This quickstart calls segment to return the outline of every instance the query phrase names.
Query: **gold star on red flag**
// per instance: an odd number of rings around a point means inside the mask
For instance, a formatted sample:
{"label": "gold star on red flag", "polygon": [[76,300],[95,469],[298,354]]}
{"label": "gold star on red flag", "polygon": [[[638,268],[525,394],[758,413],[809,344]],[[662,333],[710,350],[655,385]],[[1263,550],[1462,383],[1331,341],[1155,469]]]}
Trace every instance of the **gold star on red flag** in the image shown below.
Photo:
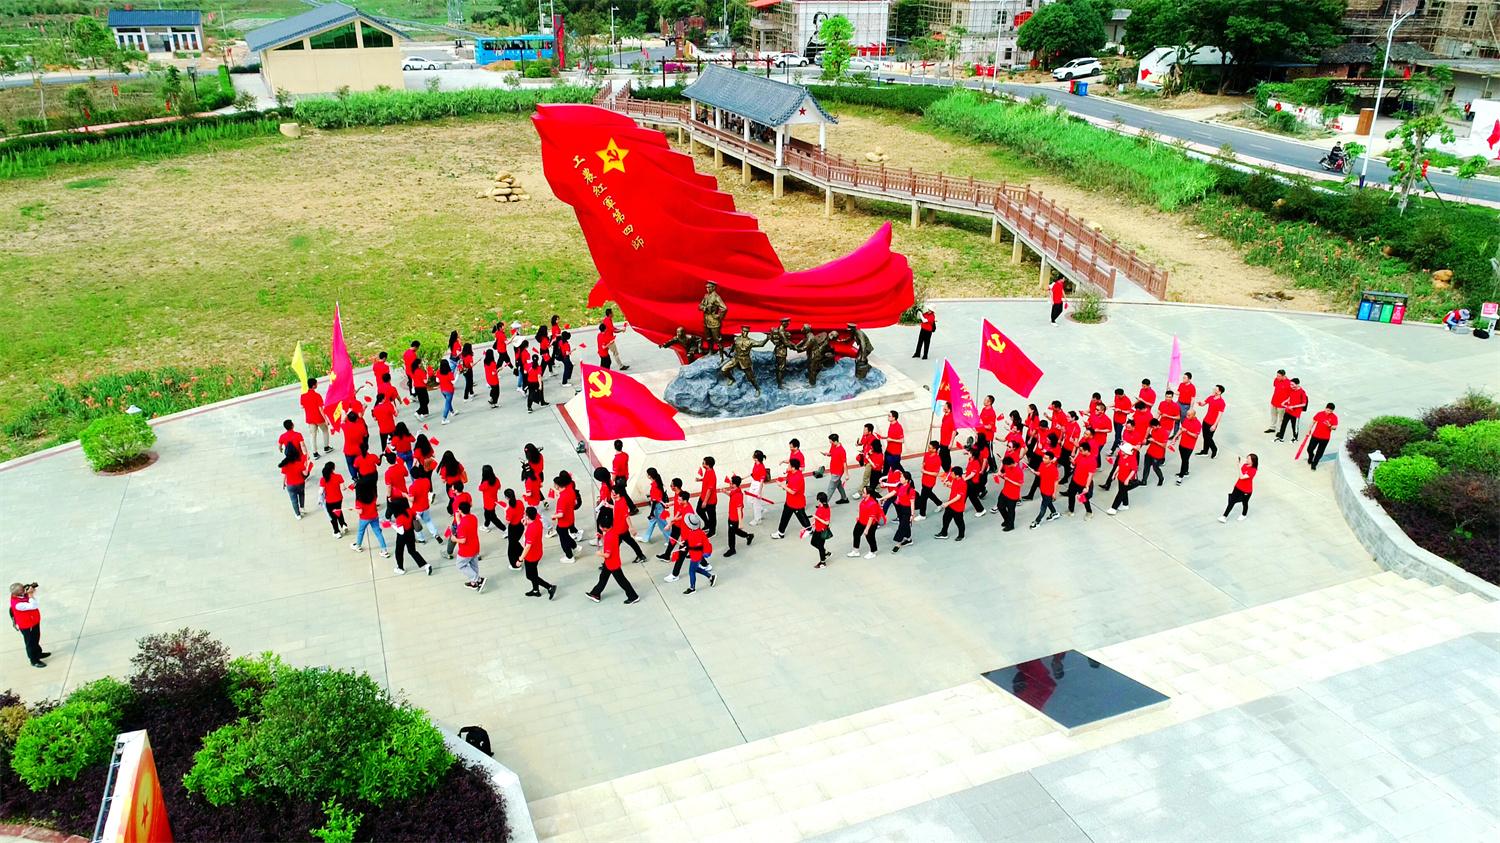
{"label": "gold star on red flag", "polygon": [[606,174],[614,170],[625,172],[623,161],[628,154],[629,150],[619,148],[612,137],[606,148],[596,152],[603,162],[602,174]]}

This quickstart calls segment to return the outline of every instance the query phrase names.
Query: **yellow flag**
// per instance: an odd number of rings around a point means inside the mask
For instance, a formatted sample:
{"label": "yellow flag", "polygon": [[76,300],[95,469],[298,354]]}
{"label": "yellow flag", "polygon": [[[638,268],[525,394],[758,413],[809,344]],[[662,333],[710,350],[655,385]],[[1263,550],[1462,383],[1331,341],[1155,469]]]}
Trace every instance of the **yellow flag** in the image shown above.
{"label": "yellow flag", "polygon": [[299,379],[298,383],[302,392],[306,392],[308,388],[307,385],[308,377],[300,343],[298,342],[293,353],[291,361],[291,369],[298,375]]}

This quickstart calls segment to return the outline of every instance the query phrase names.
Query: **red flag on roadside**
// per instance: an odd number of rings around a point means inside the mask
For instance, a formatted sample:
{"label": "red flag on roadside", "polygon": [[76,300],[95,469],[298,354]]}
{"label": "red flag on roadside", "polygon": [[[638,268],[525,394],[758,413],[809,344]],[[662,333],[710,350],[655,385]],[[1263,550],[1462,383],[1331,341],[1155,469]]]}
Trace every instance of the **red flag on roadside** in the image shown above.
{"label": "red flag on roadside", "polygon": [[346,404],[357,407],[359,403],[355,393],[355,381],[352,364],[346,345],[344,337],[339,306],[336,303],[330,350],[330,379],[324,402],[325,413],[330,420],[332,428],[336,431],[341,424],[342,414],[341,405]]}
{"label": "red flag on roadside", "polygon": [[664,441],[684,440],[686,434],[675,420],[676,409],[657,397],[635,379],[621,373],[584,363],[581,367],[581,372],[589,430],[588,439],[597,440],[635,437]]}
{"label": "red flag on roadside", "polygon": [[972,393],[963,383],[949,361],[945,359],[936,394],[937,401],[950,401],[954,427],[962,429],[977,429],[980,425],[978,410]]}
{"label": "red flag on roadside", "polygon": [[1002,383],[1023,397],[1029,397],[1043,373],[1024,352],[986,319],[983,323],[980,357],[980,368],[990,372]]}

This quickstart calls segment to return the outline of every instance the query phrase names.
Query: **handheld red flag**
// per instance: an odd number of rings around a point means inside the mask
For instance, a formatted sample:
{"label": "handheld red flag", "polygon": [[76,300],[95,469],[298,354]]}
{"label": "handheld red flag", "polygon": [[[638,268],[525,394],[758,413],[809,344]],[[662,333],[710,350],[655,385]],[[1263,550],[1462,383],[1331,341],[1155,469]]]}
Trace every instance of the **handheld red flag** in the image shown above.
{"label": "handheld red flag", "polygon": [[677,410],[651,393],[647,388],[629,376],[610,370],[584,363],[581,369],[590,439],[597,440],[637,437],[663,441],[684,440],[685,433],[675,420]]}
{"label": "handheld red flag", "polygon": [[1023,397],[1029,397],[1043,373],[1020,348],[988,321],[984,319],[981,339],[980,368],[989,371],[1002,383]]}
{"label": "handheld red flag", "polygon": [[950,402],[955,427],[962,429],[975,429],[980,427],[978,410],[972,393],[963,383],[960,377],[949,361],[945,359],[939,387],[936,396],[938,400],[946,400]]}
{"label": "handheld red flag", "polygon": [[355,393],[355,381],[351,359],[345,343],[339,307],[336,303],[330,350],[330,380],[324,402],[324,410],[336,431],[341,423],[342,415],[341,406],[347,404],[357,407],[359,403]]}

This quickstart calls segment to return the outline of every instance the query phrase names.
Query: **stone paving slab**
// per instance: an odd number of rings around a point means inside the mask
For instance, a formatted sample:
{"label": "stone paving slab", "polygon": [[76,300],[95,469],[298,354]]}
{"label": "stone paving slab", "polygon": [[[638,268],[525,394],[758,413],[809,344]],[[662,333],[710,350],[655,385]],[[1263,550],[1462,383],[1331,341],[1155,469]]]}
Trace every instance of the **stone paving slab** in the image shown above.
{"label": "stone paving slab", "polygon": [[[935,353],[950,355],[961,372],[974,371],[980,318],[989,316],[1048,371],[1033,398],[1081,404],[1090,393],[1164,377],[1171,337],[1178,334],[1199,384],[1225,383],[1230,389],[1220,460],[1202,463],[1184,488],[1150,489],[1124,518],[1062,521],[1001,536],[995,518],[972,521],[970,542],[932,542],[933,521],[918,524],[917,545],[873,561],[837,559],[817,573],[809,547],[761,538],[750,551],[722,563],[719,587],[686,597],[657,562],[627,571],[647,599],[627,610],[614,590],[599,607],[581,597],[597,576],[593,562],[562,566],[551,548],[542,573],[563,587],[555,603],[520,597],[524,583],[486,558],[491,585],[482,596],[466,592],[449,562],[432,577],[394,577],[388,561],[332,538],[319,515],[293,522],[275,467],[274,441],[282,418],[298,416],[292,392],[266,395],[158,424],[160,462],[130,477],[95,477],[75,450],[8,466],[0,502],[14,527],[0,534],[0,581],[41,580],[44,642],[55,654],[47,670],[28,669],[17,640],[0,658],[6,684],[32,699],[57,694],[104,673],[126,674],[135,639],[146,633],[186,626],[206,628],[240,653],[279,648],[296,663],[362,668],[406,692],[447,727],[484,724],[534,800],[964,683],[986,669],[1070,647],[1095,648],[1370,574],[1376,570],[1337,515],[1327,474],[1309,472],[1262,436],[1270,371],[1282,365],[1307,381],[1314,401],[1337,400],[1347,430],[1369,416],[1439,402],[1486,381],[1498,362],[1488,346],[1431,329],[1369,325],[1341,319],[1178,306],[1116,305],[1104,326],[1048,325],[1043,302],[940,303]],[[500,410],[471,401],[450,426],[430,428],[476,474],[488,462],[513,484],[523,442],[544,445],[549,471],[584,469],[553,412],[523,413],[516,393],[505,391]],[[1250,522],[1214,523],[1234,474],[1233,453],[1252,446],[1264,455]],[[930,381],[932,363],[906,358],[913,328],[874,331],[880,351],[918,384]],[[667,365],[671,358],[631,336],[622,341],[636,371]],[[852,514],[838,508],[833,549],[845,548]],[[1017,404],[987,374],[976,392],[997,392],[1005,409]],[[346,314],[346,328],[357,338],[362,314]],[[484,534],[486,553],[501,552],[495,534]]]}

